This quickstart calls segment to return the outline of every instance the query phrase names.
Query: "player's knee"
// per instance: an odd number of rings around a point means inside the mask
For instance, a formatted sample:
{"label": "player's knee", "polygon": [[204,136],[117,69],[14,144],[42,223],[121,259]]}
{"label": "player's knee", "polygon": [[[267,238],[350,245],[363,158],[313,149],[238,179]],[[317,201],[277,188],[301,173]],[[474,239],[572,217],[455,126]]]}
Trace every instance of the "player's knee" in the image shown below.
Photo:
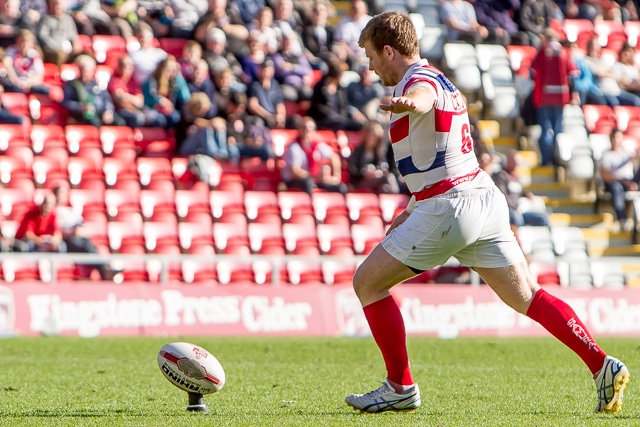
{"label": "player's knee", "polygon": [[360,266],[356,271],[353,278],[353,287],[357,296],[359,296],[365,292],[367,288],[371,285],[370,281],[365,279],[366,271]]}

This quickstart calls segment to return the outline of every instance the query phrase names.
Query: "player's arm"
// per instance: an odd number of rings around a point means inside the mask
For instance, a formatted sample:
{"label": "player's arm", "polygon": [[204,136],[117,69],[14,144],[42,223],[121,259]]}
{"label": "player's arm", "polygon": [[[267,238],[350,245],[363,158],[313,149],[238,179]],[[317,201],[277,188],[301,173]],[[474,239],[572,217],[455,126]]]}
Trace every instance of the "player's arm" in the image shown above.
{"label": "player's arm", "polygon": [[430,111],[434,107],[436,99],[436,93],[434,88],[427,84],[422,84],[411,87],[404,96],[398,97],[393,97],[386,103],[381,103],[380,107],[382,110],[398,114],[406,112],[410,112],[418,114],[424,114]]}

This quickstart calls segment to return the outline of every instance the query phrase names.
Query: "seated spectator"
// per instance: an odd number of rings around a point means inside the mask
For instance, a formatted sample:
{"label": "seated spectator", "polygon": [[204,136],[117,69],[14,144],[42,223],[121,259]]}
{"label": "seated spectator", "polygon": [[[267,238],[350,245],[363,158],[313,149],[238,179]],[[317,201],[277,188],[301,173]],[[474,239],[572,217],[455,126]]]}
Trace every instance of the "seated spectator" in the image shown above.
{"label": "seated spectator", "polygon": [[155,36],[159,38],[164,37],[168,37],[171,29],[171,23],[175,15],[171,5],[171,0],[137,0],[137,15],[139,20],[149,25],[152,29]]}
{"label": "seated spectator", "polygon": [[389,166],[386,160],[388,147],[385,143],[385,133],[383,128],[378,122],[372,122],[365,125],[362,130],[362,136],[361,143],[354,149],[349,158],[349,163],[348,168],[350,184],[356,189],[362,189],[371,190],[377,193],[399,193],[399,187],[395,175],[389,171]]}
{"label": "seated spectator", "polygon": [[359,80],[350,83],[345,89],[347,109],[350,116],[356,121],[364,124],[368,121],[375,121],[383,118],[382,115],[387,115],[379,109],[381,99],[386,96],[386,91],[380,80],[374,72],[369,70],[368,64],[361,64],[358,66]]}
{"label": "seated spectator", "polygon": [[303,43],[308,52],[308,58],[324,58],[329,52],[334,40],[334,28],[328,22],[328,10],[325,3],[318,1],[314,5],[311,17],[311,25],[304,26],[302,37]]}
{"label": "seated spectator", "polygon": [[226,125],[224,119],[217,117],[210,119],[206,119],[205,116],[211,107],[211,102],[205,93],[195,93],[187,103],[187,107],[194,118],[193,125],[189,132],[189,136],[182,142],[178,149],[178,155],[183,156],[202,154],[219,161],[230,161],[237,164],[239,158],[239,154],[237,148],[232,144],[228,144],[227,138]]}
{"label": "seated spectator", "polygon": [[[125,38],[133,37],[133,28],[138,25],[138,15],[136,11],[137,8],[139,12],[138,4],[144,0],[100,0],[102,8],[111,18],[118,28],[121,36]],[[159,0],[151,0],[156,2]]]}
{"label": "seated spectator", "polygon": [[217,90],[214,94],[213,102],[216,104],[219,114],[227,122],[227,131],[230,142],[239,144],[243,141],[247,131],[247,124],[248,115],[246,110],[247,102],[246,94],[242,91],[236,90],[233,85],[235,77],[230,68],[228,68],[215,75],[215,85]]}
{"label": "seated spectator", "polygon": [[464,41],[475,44],[484,42],[489,37],[489,32],[487,28],[478,23],[476,13],[472,4],[464,0],[444,0],[441,4],[440,14],[442,22],[447,28],[448,41]]}
{"label": "seated spectator", "polygon": [[323,142],[316,141],[316,126],[314,120],[309,117],[299,118],[298,133],[298,138],[288,146],[283,158],[285,163],[281,171],[281,177],[289,189],[300,189],[310,194],[316,187],[328,191],[346,194],[348,188],[341,180],[341,157],[330,146]]}
{"label": "seated spectator", "polygon": [[269,129],[263,126],[255,124],[249,124],[244,126],[244,131],[241,138],[236,144],[241,158],[259,158],[265,162],[274,156],[272,144],[272,138]]}
{"label": "seated spectator", "polygon": [[20,29],[34,28],[29,23],[25,15],[21,13],[19,0],[0,0],[0,47],[5,48],[10,46],[16,43],[16,38]]}
{"label": "seated spectator", "polygon": [[57,218],[55,210],[56,206],[56,196],[52,193],[48,193],[40,205],[34,207],[27,212],[22,219],[16,233],[13,248],[14,252],[66,252],[66,246],[62,238],[62,233],[57,224]]}
{"label": "seated spectator", "polygon": [[256,34],[252,34],[248,37],[247,42],[249,49],[248,54],[240,57],[240,62],[243,72],[241,78],[242,82],[248,86],[249,86],[254,82],[259,80],[259,75],[261,67],[267,57],[264,47],[260,42]]}
{"label": "seated spectator", "polygon": [[571,42],[570,47],[571,57],[578,71],[576,75],[572,76],[572,81],[573,89],[579,96],[581,105],[588,104],[606,105],[606,100],[602,92],[599,88],[589,66],[586,64],[584,52],[578,46],[577,42]]}
{"label": "seated spectator", "polygon": [[296,34],[297,38],[296,42],[292,48],[295,54],[303,54],[301,35],[303,27],[301,18],[295,8],[292,0],[276,0],[274,7],[274,26],[278,39],[278,48],[281,48],[282,44],[282,38],[284,34]]}
{"label": "seated spectator", "polygon": [[340,86],[340,78],[342,74],[346,69],[346,64],[335,57],[328,62],[328,72],[314,87],[311,104],[307,114],[314,119],[320,129],[340,130],[361,130],[362,124],[349,116],[347,106],[345,93]]}
{"label": "seated spectator", "polygon": [[549,0],[524,0],[518,14],[519,40],[523,45],[529,45],[538,49],[541,43],[540,36],[546,28],[550,27],[551,21],[554,17],[554,8],[552,4]]}
{"label": "seated spectator", "polygon": [[206,60],[210,70],[212,80],[215,80],[215,74],[220,72],[225,69],[230,68],[233,73],[238,84],[242,85],[244,91],[246,91],[246,86],[239,82],[242,75],[242,67],[234,54],[228,51],[226,47],[226,36],[222,30],[218,28],[212,28],[207,35],[206,48],[202,56]]}
{"label": "seated spectator", "polygon": [[0,82],[6,92],[14,92],[27,93],[32,92],[45,94],[49,94],[49,88],[43,84],[44,78],[44,64],[39,50],[37,49],[35,35],[26,29],[19,31],[16,41],[16,45],[10,46],[7,50],[2,62],[6,70],[6,76],[0,78]]}
{"label": "seated spectator", "polygon": [[38,36],[39,44],[42,49],[45,62],[60,65],[67,62],[75,56],[81,53],[81,47],[78,41],[78,33],[73,19],[67,12],[66,0],[48,0],[48,13],[41,20],[37,36]]}
{"label": "seated spectator", "polygon": [[91,57],[86,55],[81,55],[76,58],[75,62],[79,68],[80,74],[78,78],[65,83],[63,90],[64,95],[61,105],[69,111],[72,117],[77,123],[84,124],[89,124],[99,127],[103,125],[110,125],[121,126],[126,124],[124,120],[115,112],[115,107],[111,98],[106,89],[102,89],[95,80],[96,61]]}
{"label": "seated spectator", "polygon": [[195,69],[202,58],[202,46],[197,42],[193,40],[189,40],[184,46],[182,56],[178,60],[181,70],[183,76],[187,82],[193,81]]}
{"label": "seated spectator", "polygon": [[232,15],[239,16],[242,22],[246,25],[251,24],[257,17],[260,12],[265,8],[266,4],[266,0],[245,0],[241,2],[235,1],[228,5],[234,9]]}
{"label": "seated spectator", "polygon": [[117,25],[112,20],[110,16],[102,9],[100,0],[68,0],[68,6],[72,16],[76,24],[77,31],[82,34],[92,37],[97,34],[108,35],[120,35]]}
{"label": "seated spectator", "polygon": [[600,3],[597,0],[593,1],[590,0],[586,1],[564,0],[555,0],[554,2],[560,9],[564,18],[571,19],[587,19],[594,22],[599,15],[602,19],[601,11],[601,7],[596,3]]}
{"label": "seated spectator", "polygon": [[116,113],[122,117],[128,126],[133,128],[140,127],[167,127],[167,121],[166,117],[156,110],[150,107],[144,105],[144,96],[139,85],[133,76],[134,70],[133,62],[129,56],[126,55],[118,59],[118,64],[108,84],[108,91],[112,98],[115,106]]}
{"label": "seated spectator", "polygon": [[20,13],[25,20],[24,22],[25,28],[30,30],[31,32],[35,34],[41,19],[47,12],[47,0],[23,0],[19,2],[20,4]]}
{"label": "seated spectator", "polygon": [[172,7],[174,16],[171,22],[170,37],[176,38],[193,39],[197,24],[201,16],[205,15],[209,9],[209,5],[207,0],[186,0],[182,1],[172,1]]}
{"label": "seated spectator", "polygon": [[311,87],[312,75],[312,67],[304,55],[295,55],[292,46],[295,42],[295,35],[285,34],[283,37],[281,49],[272,56],[275,67],[275,77],[281,84],[284,99],[290,101],[308,101],[311,97],[313,91]]}
{"label": "seated spectator", "polygon": [[476,12],[477,22],[488,30],[490,35],[490,41],[505,46],[511,44],[511,38],[517,35],[518,31],[518,26],[512,19],[513,14],[519,10],[520,6],[520,0],[474,0],[473,5]]}
{"label": "seated spectator", "polygon": [[530,192],[525,192],[516,174],[517,169],[521,163],[521,155],[517,150],[513,149],[508,152],[504,163],[500,171],[493,173],[492,177],[497,186],[502,192],[506,198],[509,211],[510,224],[514,230],[524,225],[537,226],[548,226],[548,214],[540,212],[524,212],[519,209],[519,201],[521,197],[526,197],[533,200],[534,195]]}
{"label": "seated spectator", "polygon": [[167,54],[163,49],[155,47],[153,43],[154,38],[153,31],[147,23],[139,23],[136,35],[140,45],[139,49],[130,53],[131,58],[134,64],[134,77],[140,85],[144,84],[154,72],[160,63],[167,58]]}
{"label": "seated spectator", "polygon": [[[195,64],[193,79],[187,83],[190,92],[192,96],[197,93],[203,93],[212,101],[214,97],[216,90],[215,86],[210,77],[209,68],[206,61],[204,59],[200,59],[197,64]],[[215,103],[211,103],[210,109],[203,117],[207,119],[210,119],[218,115],[218,105]]]}
{"label": "seated spectator", "polygon": [[157,69],[149,79],[143,84],[142,89],[145,105],[160,112],[167,119],[167,126],[172,127],[176,125],[180,120],[180,110],[190,98],[190,94],[188,86],[180,71],[179,65],[175,57],[170,55],[164,60],[159,63]]}
{"label": "seated spectator", "polygon": [[244,51],[249,32],[238,10],[233,3],[226,0],[209,0],[209,7],[205,14],[201,15],[200,19],[198,20],[193,38],[202,44],[205,44],[207,35],[212,28],[219,28],[226,34],[229,51],[233,52],[244,53]]}
{"label": "seated spectator", "polygon": [[286,111],[282,91],[279,84],[273,76],[275,72],[273,61],[268,57],[261,66],[259,80],[255,81],[251,84],[247,93],[248,101],[247,107],[248,112],[260,121],[256,122],[272,129],[285,127],[286,123]]}
{"label": "seated spectator", "polygon": [[619,105],[628,106],[640,106],[640,97],[632,93],[622,89],[617,81],[613,66],[608,64],[601,56],[601,49],[598,37],[594,37],[588,41],[586,55],[584,58],[584,62],[593,75],[598,88],[609,106],[614,107]]}
{"label": "seated spectator", "polygon": [[277,34],[273,26],[273,10],[269,7],[264,7],[257,15],[255,19],[248,27],[250,33],[254,34],[263,45],[264,49],[267,54],[274,54],[278,48],[278,41]]}
{"label": "seated spectator", "polygon": [[636,168],[635,163],[638,159],[639,154],[624,146],[622,130],[614,129],[611,134],[611,150],[604,152],[600,160],[598,170],[604,184],[605,190],[611,194],[613,208],[618,222],[625,230],[629,230],[632,225],[627,220],[625,197],[626,191],[638,191],[640,182],[640,173]]}
{"label": "seated spectator", "polygon": [[358,43],[361,32],[372,17],[368,13],[368,4],[363,0],[355,0],[351,3],[349,16],[342,18],[335,30],[334,36],[335,40],[343,45],[348,50],[348,55],[351,61],[352,66],[362,61],[366,60],[364,49],[360,47]]}
{"label": "seated spectator", "polygon": [[636,66],[634,62],[635,50],[633,47],[625,44],[620,51],[618,61],[614,64],[613,71],[616,78],[621,89],[636,95],[640,95],[640,71]]}
{"label": "seated spectator", "polygon": [[[84,221],[82,215],[78,214],[69,204],[69,189],[65,186],[58,186],[53,189],[53,193],[57,200],[57,206],[55,209],[57,224],[61,232],[63,241],[66,246],[66,252],[73,253],[88,253],[97,254],[98,250],[88,237],[84,236],[83,223]],[[119,271],[112,269],[108,264],[93,264],[92,267],[97,269],[103,281],[104,280],[112,280]]]}

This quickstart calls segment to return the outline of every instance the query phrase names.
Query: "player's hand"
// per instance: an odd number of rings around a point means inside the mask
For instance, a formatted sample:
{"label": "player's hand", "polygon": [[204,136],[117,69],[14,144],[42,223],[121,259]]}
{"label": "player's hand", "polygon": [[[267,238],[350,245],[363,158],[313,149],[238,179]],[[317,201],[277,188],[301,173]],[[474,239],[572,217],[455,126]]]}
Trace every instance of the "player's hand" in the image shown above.
{"label": "player's hand", "polygon": [[395,217],[388,229],[385,235],[389,235],[393,229],[394,229],[400,225],[407,220],[407,219],[410,215],[410,213],[406,211],[404,211]]}
{"label": "player's hand", "polygon": [[380,108],[385,111],[395,113],[393,114],[398,114],[406,112],[416,112],[417,107],[414,101],[409,98],[405,97],[392,97],[388,103],[381,103]]}

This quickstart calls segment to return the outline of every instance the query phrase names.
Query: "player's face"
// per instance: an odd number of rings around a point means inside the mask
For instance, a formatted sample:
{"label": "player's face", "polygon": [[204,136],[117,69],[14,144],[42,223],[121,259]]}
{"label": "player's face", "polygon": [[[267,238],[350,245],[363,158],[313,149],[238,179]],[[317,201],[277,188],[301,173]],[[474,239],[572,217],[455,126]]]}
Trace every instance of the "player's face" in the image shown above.
{"label": "player's face", "polygon": [[370,42],[366,41],[364,44],[365,53],[369,61],[369,70],[373,71],[378,75],[385,86],[395,86],[398,82],[395,80],[391,71],[391,65],[387,54],[384,49],[379,52],[375,50]]}

